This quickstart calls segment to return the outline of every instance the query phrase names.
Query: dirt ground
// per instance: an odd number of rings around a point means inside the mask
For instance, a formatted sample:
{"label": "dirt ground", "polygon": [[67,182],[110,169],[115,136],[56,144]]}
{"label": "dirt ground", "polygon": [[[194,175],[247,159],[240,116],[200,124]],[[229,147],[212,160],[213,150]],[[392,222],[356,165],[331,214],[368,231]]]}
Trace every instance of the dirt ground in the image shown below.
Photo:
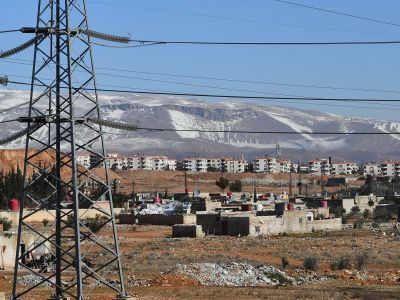
{"label": "dirt ground", "polygon": [[[380,230],[348,230],[339,232],[267,237],[221,237],[209,236],[199,239],[179,238],[181,239],[171,239],[171,227],[153,226],[119,226],[119,232],[125,276],[130,294],[135,295],[140,299],[337,299],[400,299],[400,242],[398,238]],[[194,279],[170,272],[176,264],[183,264],[203,262],[219,263],[236,262],[244,262],[255,265],[270,265],[281,268],[281,256],[287,256],[289,260],[288,274],[302,267],[304,257],[314,256],[319,260],[318,274],[330,276],[331,280],[324,282],[313,283],[296,286],[262,287],[236,287],[202,286]],[[349,270],[332,271],[330,263],[341,255],[350,258],[352,264]],[[365,270],[368,279],[362,279],[355,275],[355,262],[358,255],[367,255]],[[0,275],[0,291],[10,292],[12,275],[3,271]],[[91,299],[101,300],[113,299],[115,295],[104,289],[97,289]],[[38,299],[46,299],[45,290],[36,293]],[[140,285],[134,285],[134,282],[143,281]]]}
{"label": "dirt ground", "polygon": [[[170,193],[183,193],[185,188],[184,185],[184,172],[178,171],[159,171],[137,170],[131,170],[129,171],[120,171],[116,172],[121,182],[121,191],[126,193],[137,192],[149,192],[158,191],[163,193],[167,190]],[[288,192],[289,174],[243,173],[225,173],[222,175],[231,182],[235,180],[241,180],[244,192],[253,193],[253,182],[255,181],[256,190],[260,193],[271,192],[275,194],[280,194],[285,191]],[[221,192],[214,182],[220,178],[222,174],[217,172],[197,173],[187,172],[187,178],[189,191],[192,192],[196,189],[205,192],[217,193]],[[299,180],[303,183],[302,194],[306,193],[305,185],[308,184],[308,193],[311,194],[321,192],[320,181],[322,176],[306,174],[292,174],[292,185],[293,193],[297,194],[299,192],[296,185]],[[339,188],[328,188],[327,190],[334,193]],[[360,182],[356,181],[351,183],[355,185],[360,185]],[[327,182],[327,176],[323,176],[323,181]]]}

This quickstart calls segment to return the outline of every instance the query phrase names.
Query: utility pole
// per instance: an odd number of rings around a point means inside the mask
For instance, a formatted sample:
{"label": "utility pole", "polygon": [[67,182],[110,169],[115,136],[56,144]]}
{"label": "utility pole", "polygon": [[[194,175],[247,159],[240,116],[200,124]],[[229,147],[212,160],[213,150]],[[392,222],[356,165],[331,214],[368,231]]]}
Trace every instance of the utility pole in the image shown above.
{"label": "utility pole", "polygon": [[[22,32],[36,35],[31,82],[29,113],[27,118],[28,128],[25,149],[23,193],[21,199],[15,264],[11,300],[37,297],[37,289],[47,285],[48,299],[94,299],[93,291],[100,286],[113,290],[119,299],[129,299],[125,289],[121,260],[121,255],[117,238],[112,195],[105,161],[106,157],[101,126],[83,121],[88,117],[100,118],[95,75],[87,15],[86,0],[38,0],[36,24],[31,28],[23,28]],[[49,265],[54,265],[55,269],[45,273],[32,269],[25,259],[31,253],[44,247],[49,256]],[[55,228],[45,232],[32,226],[26,219],[39,214],[44,210],[54,211]],[[88,209],[95,210],[101,217],[99,226],[95,232],[84,219]],[[90,152],[96,159],[94,164],[87,169],[77,164],[77,157],[84,152]],[[35,285],[17,285],[18,278],[28,273],[34,275],[36,279]],[[84,187],[95,181],[102,193],[84,193]],[[23,246],[23,236],[28,233],[34,235],[37,241],[33,244]],[[51,158],[46,164],[36,162],[42,153],[48,153]],[[112,240],[104,240],[101,235],[106,228],[111,228]],[[44,179],[37,181],[29,181],[29,177],[34,171]],[[100,178],[94,173],[93,168],[104,168],[104,177]],[[94,248],[102,249],[103,256],[99,260],[93,253]],[[103,198],[109,201],[109,207],[104,208],[97,203]],[[23,212],[27,202],[33,203],[33,209],[28,212]],[[85,248],[80,247],[84,242]],[[28,151],[33,148],[38,150]]]}
{"label": "utility pole", "polygon": [[292,189],[292,168],[290,168],[289,177],[289,197],[292,197],[293,196]]}

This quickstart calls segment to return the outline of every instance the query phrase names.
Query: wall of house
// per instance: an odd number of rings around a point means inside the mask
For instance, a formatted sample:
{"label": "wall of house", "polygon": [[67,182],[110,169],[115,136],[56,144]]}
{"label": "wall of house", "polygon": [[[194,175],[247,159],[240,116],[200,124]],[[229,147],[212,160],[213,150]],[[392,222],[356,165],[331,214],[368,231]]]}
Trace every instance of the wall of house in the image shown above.
{"label": "wall of house", "polygon": [[172,226],[176,224],[196,224],[196,215],[163,215],[156,214],[152,215],[139,215],[138,218],[139,224],[159,225]]}
{"label": "wall of house", "polygon": [[[37,212],[33,215],[24,220],[29,223],[42,222],[43,219],[48,219],[52,223],[55,219],[55,214],[56,216],[55,210],[45,210]],[[18,225],[19,216],[19,212],[5,211],[0,211],[0,218],[3,217],[13,221],[13,227]],[[93,218],[97,215],[102,214],[98,210],[92,209],[86,210],[88,209],[80,209],[79,212],[80,216],[84,218]],[[114,211],[115,214],[119,214],[121,212],[122,208],[115,208]],[[29,210],[25,210],[23,215],[27,215],[31,212]],[[69,210],[62,210],[66,212]]]}

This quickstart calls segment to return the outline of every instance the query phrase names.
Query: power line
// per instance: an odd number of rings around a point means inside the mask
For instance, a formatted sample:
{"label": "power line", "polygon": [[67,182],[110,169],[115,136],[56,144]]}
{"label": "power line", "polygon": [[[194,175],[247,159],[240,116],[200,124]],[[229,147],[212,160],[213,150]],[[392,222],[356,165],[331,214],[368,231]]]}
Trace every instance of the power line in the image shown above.
{"label": "power line", "polygon": [[[289,100],[285,100],[285,104],[292,104],[313,105],[334,107],[349,108],[365,109],[388,110],[392,110],[396,111],[399,110],[400,105],[379,103],[374,102],[374,105],[378,105],[383,107],[369,106],[364,106],[346,105],[342,104],[338,105],[326,103],[320,103],[300,101]],[[261,99],[256,101],[261,101],[271,103],[276,103],[282,106],[282,101],[275,100],[271,99]],[[98,87],[126,88],[133,88],[129,87],[120,86],[105,84],[99,84]],[[30,102],[25,102],[25,103],[12,107],[6,110],[11,110],[18,107],[28,104]],[[161,90],[144,89],[138,88],[134,88],[134,89],[146,91],[153,91],[157,92]],[[15,75],[9,75],[13,77],[28,78],[31,78],[27,76]],[[160,92],[172,92],[174,91],[162,90]],[[250,91],[256,93],[258,91]],[[235,90],[242,91],[242,90],[235,89]],[[180,82],[175,84],[181,84]],[[225,89],[224,87],[220,89]],[[0,113],[4,111],[0,111]],[[28,83],[25,84],[28,85]],[[193,85],[196,86],[198,85]],[[217,88],[219,87],[214,87]],[[359,102],[362,103],[364,102]]]}
{"label": "power line", "polygon": [[19,32],[20,32],[20,29],[12,29],[10,30],[0,30],[0,34],[8,33]]}
{"label": "power line", "polygon": [[297,3],[285,0],[275,0],[275,1],[283,3],[290,5],[301,7],[314,10],[325,12],[338,15],[349,17],[362,20],[369,21],[382,24],[393,26],[400,27],[400,24],[374,19],[356,15],[337,11],[330,10],[308,5]]}
{"label": "power line", "polygon": [[[152,72],[143,71],[120,68],[102,67],[96,67],[96,69],[101,70],[132,73],[144,74],[165,76],[174,77],[193,79],[211,80],[227,82],[248,83],[253,84],[268,85],[285,86],[306,88],[325,89],[338,90],[355,91],[370,92],[393,93],[400,93],[400,90],[369,89],[363,88],[352,88],[331,86],[323,85],[325,86],[306,84],[287,83],[277,82],[254,81],[248,80],[244,80],[228,78],[224,78],[205,76],[198,76],[172,73]],[[26,62],[30,62],[30,60],[22,59],[10,59],[6,59],[0,60],[0,62],[4,62],[14,64],[27,65],[31,65],[31,63],[24,63]]]}
{"label": "power line", "polygon": [[[143,40],[131,39],[130,42],[138,43],[142,45],[166,45],[170,44],[187,45],[210,45],[233,46],[309,46],[348,45],[381,45],[400,44],[400,41],[396,40],[390,41],[339,41],[317,42],[241,42],[207,41],[187,41],[147,40]],[[108,47],[130,48],[126,46],[110,46]]]}
{"label": "power line", "polygon": [[[149,91],[127,90],[109,89],[105,89],[97,88],[96,91],[120,93],[137,94],[167,95],[170,96],[183,96],[194,97],[217,98],[240,99],[248,99],[257,100],[261,99],[284,100],[295,100],[318,101],[327,101],[350,102],[400,102],[400,99],[372,99],[350,98],[333,98],[311,97],[276,97],[264,96],[242,95],[228,95],[216,94],[194,93],[163,92],[155,91]],[[9,81],[10,84],[23,85],[31,85],[31,83],[14,81]],[[86,90],[93,91],[96,89],[90,88]]]}
{"label": "power line", "polygon": [[8,120],[0,121],[0,124],[7,123],[16,122],[19,120],[17,119],[11,119],[13,120]]}
{"label": "power line", "polygon": [[375,33],[344,29],[329,28],[313,26],[308,26],[304,25],[283,23],[266,21],[266,20],[249,19],[245,19],[241,18],[212,15],[199,13],[195,13],[179,11],[169,10],[157,8],[152,8],[129,4],[124,3],[106,2],[108,1],[91,0],[91,2],[113,6],[120,6],[131,7],[137,9],[156,12],[161,13],[165,13],[178,15],[182,15],[222,20],[248,23],[259,24],[267,24],[276,26],[280,26],[313,30],[318,30],[336,32],[354,33],[359,34],[373,35],[377,35],[382,36],[382,35],[393,36],[398,36],[398,35],[383,33]]}

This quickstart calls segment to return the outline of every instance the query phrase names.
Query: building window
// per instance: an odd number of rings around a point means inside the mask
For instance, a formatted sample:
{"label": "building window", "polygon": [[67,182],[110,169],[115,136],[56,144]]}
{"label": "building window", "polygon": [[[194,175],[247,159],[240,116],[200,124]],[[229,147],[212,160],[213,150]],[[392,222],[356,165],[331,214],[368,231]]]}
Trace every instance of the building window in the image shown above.
{"label": "building window", "polygon": [[303,222],[303,218],[299,218],[299,224],[302,224]]}

